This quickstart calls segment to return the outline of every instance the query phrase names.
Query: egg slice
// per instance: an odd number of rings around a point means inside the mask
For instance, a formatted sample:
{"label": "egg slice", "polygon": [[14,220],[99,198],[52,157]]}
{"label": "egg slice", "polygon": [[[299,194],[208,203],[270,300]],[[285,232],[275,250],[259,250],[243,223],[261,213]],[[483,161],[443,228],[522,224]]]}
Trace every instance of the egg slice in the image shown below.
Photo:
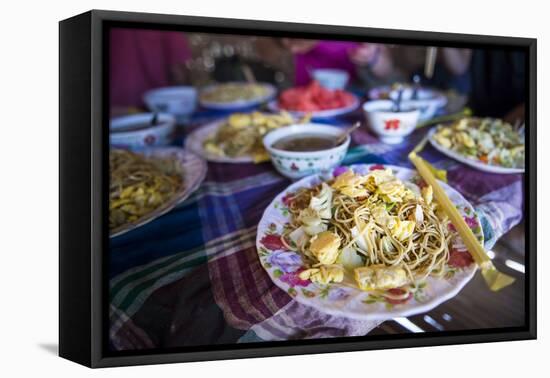
{"label": "egg slice", "polygon": [[318,261],[322,264],[328,265],[334,263],[338,257],[339,248],[341,243],[340,237],[336,234],[332,232],[328,231],[324,231],[312,237],[310,240],[309,252],[316,257]]}
{"label": "egg slice", "polygon": [[412,221],[404,221],[400,220],[396,217],[394,223],[390,229],[391,234],[396,240],[402,241],[408,238],[413,234],[415,227],[416,222]]}
{"label": "egg slice", "polygon": [[334,264],[332,265],[322,265],[317,268],[313,268],[302,271],[299,275],[300,279],[306,280],[309,279],[313,282],[324,285],[328,284],[332,282],[342,282],[344,275],[344,271],[343,267],[339,265]]}
{"label": "egg slice", "polygon": [[348,170],[336,178],[331,187],[337,190],[343,194],[353,198],[359,197],[363,197],[369,195],[369,191],[363,186],[367,181],[367,176],[356,175],[352,170]]}
{"label": "egg slice", "polygon": [[406,285],[408,282],[406,271],[400,267],[387,267],[383,265],[372,265],[372,266],[356,268],[354,271],[354,276],[358,286],[362,290],[383,290],[400,287]]}

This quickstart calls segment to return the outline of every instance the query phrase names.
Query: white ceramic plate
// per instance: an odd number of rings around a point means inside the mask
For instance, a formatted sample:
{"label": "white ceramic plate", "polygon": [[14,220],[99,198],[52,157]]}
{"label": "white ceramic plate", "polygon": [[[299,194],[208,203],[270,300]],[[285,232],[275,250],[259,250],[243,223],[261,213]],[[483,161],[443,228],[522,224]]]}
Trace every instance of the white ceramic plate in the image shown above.
{"label": "white ceramic plate", "polygon": [[[250,107],[258,105],[268,101],[272,99],[276,94],[276,89],[273,85],[265,83],[258,83],[267,89],[267,95],[256,98],[247,100],[238,100],[230,102],[220,102],[206,101],[202,99],[199,94],[199,101],[201,106],[208,109],[226,111],[232,111]],[[208,86],[201,90],[201,94],[202,94],[217,90],[218,85],[212,85]]]}
{"label": "white ceramic plate", "polygon": [[[348,272],[343,282],[321,285],[299,279],[297,272],[303,267],[301,258],[298,253],[286,250],[279,240],[284,227],[291,219],[284,197],[300,188],[311,187],[321,181],[319,174],[304,178],[291,185],[274,199],[265,211],[259,223],[256,244],[261,263],[275,284],[299,302],[329,314],[364,320],[383,320],[422,313],[430,310],[445,301],[457,295],[475,273],[477,267],[473,263],[463,268],[451,268],[444,278],[429,277],[419,290],[413,296],[403,303],[392,303],[382,296],[371,292],[358,290]],[[458,192],[444,183],[440,183],[457,208],[461,212],[479,240],[483,243],[483,232],[472,205]],[[367,165],[351,165],[356,172],[368,172],[373,169],[391,168],[396,176],[406,182],[420,182],[417,173],[411,169],[393,166]]]}
{"label": "white ceramic plate", "polygon": [[205,159],[211,162],[226,163],[253,163],[254,161],[253,157],[249,155],[238,157],[221,156],[211,153],[204,149],[204,141],[217,131],[219,127],[228,120],[224,119],[217,121],[205,125],[195,130],[186,137],[185,144],[185,148],[195,153]]}
{"label": "white ceramic plate", "polygon": [[148,157],[173,158],[180,162],[184,174],[182,174],[184,185],[172,198],[160,207],[133,222],[118,227],[110,231],[110,237],[115,237],[148,223],[166,213],[183,201],[198,188],[204,179],[206,174],[207,168],[206,162],[193,153],[177,147],[164,147],[160,148],[151,148],[137,152]]}
{"label": "white ceramic plate", "polygon": [[[340,108],[309,112],[299,111],[293,111],[285,110],[296,118],[300,118],[310,114],[313,120],[326,119],[344,115],[349,113],[355,110],[359,107],[360,103],[359,99],[353,94],[354,99],[353,103],[345,107]],[[268,109],[274,112],[280,112],[282,109],[279,108],[277,99],[268,103]]]}
{"label": "white ceramic plate", "polygon": [[491,173],[502,174],[515,174],[524,173],[525,169],[523,168],[509,168],[495,165],[487,164],[475,159],[462,155],[455,151],[446,148],[437,143],[433,136],[437,130],[436,126],[429,131],[428,136],[429,140],[433,147],[442,153],[460,162],[479,170]]}

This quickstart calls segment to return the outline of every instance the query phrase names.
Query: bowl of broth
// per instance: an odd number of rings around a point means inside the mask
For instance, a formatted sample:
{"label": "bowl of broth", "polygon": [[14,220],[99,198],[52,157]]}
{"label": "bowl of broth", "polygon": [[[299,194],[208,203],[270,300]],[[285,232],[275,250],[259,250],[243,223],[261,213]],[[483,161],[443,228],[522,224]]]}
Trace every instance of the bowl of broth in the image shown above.
{"label": "bowl of broth", "polygon": [[277,171],[288,178],[295,179],[322,172],[327,172],[340,164],[344,158],[349,146],[350,140],[349,135],[342,143],[337,143],[337,139],[345,130],[337,127],[321,124],[310,123],[306,124],[298,124],[280,128],[269,133],[263,138],[263,143],[270,156],[271,160]]}

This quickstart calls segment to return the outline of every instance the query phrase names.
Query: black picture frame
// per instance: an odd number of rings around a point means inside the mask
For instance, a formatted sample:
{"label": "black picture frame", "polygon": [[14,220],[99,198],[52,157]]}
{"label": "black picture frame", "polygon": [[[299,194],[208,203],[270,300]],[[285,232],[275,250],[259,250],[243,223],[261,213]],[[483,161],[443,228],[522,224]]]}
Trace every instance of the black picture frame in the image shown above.
{"label": "black picture frame", "polygon": [[[199,17],[94,10],[59,22],[59,110],[60,124],[59,155],[60,159],[59,290],[59,356],[90,367],[101,367],[288,355],[489,342],[536,339],[536,68],[536,39],[397,30]],[[163,351],[109,354],[106,345],[106,325],[108,313],[106,306],[105,254],[108,249],[108,227],[107,220],[108,192],[105,188],[108,181],[108,122],[106,89],[108,84],[105,30],[113,25],[164,30],[206,31],[216,33],[224,33],[353,40],[367,40],[387,43],[443,45],[453,47],[470,46],[523,49],[527,52],[528,66],[526,81],[529,85],[526,113],[527,134],[526,145],[528,156],[525,176],[526,282],[526,323],[523,327],[426,334],[357,337],[303,341],[276,342],[180,349]]]}

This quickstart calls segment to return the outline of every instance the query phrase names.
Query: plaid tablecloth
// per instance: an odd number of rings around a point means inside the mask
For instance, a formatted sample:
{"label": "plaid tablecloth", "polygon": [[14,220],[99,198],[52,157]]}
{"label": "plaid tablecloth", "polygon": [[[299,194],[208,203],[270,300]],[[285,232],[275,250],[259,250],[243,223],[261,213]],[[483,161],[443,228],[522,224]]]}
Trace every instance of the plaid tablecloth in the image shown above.
{"label": "plaid tablecloth", "polygon": [[[270,164],[223,164],[209,163],[207,176],[199,190],[169,213],[142,227],[111,240],[109,255],[110,299],[110,346],[115,350],[252,342],[293,339],[364,335],[377,326],[377,322],[366,322],[328,315],[296,302],[286,293],[274,285],[259,263],[255,247],[256,227],[266,207],[275,196],[289,185],[290,181],[278,174]],[[437,167],[447,170],[449,184],[462,193],[475,207],[480,217],[486,240],[486,247],[491,248],[497,239],[521,220],[523,212],[523,176],[489,174],[475,170],[448,158],[427,145],[422,155]],[[401,145],[385,145],[363,129],[353,133],[353,144],[343,164],[362,163],[392,164],[411,167],[406,155],[428,130],[418,130]],[[350,124],[357,114],[331,123]]]}

